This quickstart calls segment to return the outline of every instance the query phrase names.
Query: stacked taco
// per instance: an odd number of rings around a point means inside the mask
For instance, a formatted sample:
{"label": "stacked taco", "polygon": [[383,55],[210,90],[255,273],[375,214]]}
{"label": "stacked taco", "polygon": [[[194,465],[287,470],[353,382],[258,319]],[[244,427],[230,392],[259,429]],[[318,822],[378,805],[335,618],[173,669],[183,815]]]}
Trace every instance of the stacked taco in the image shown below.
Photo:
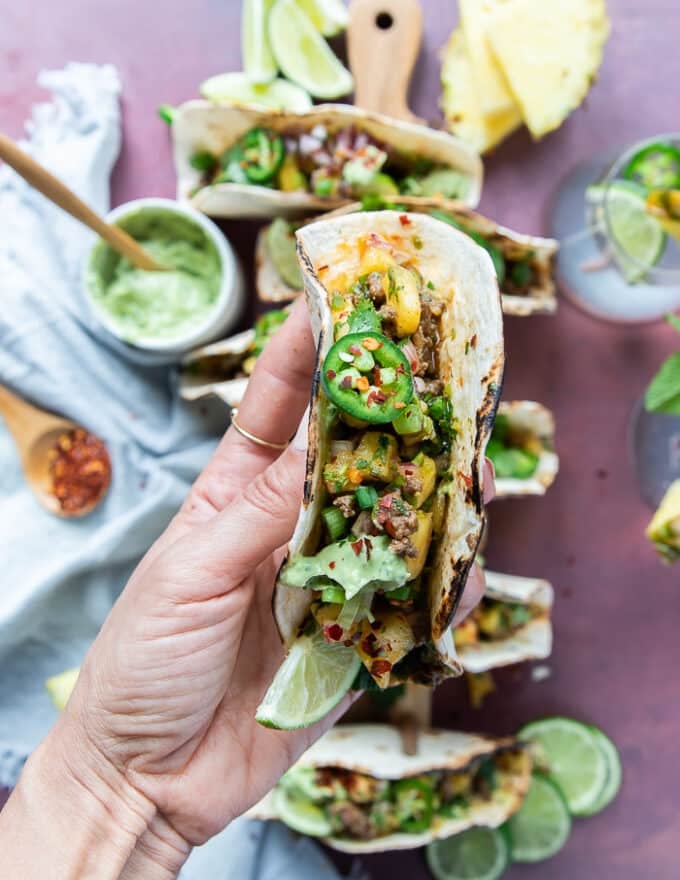
{"label": "stacked taco", "polygon": [[559,459],[554,449],[555,424],[552,413],[539,403],[531,401],[502,401],[499,407],[492,435],[487,448],[487,455],[494,464],[496,479],[496,497],[543,495],[554,481],[559,469]]}
{"label": "stacked taco", "polygon": [[[307,476],[302,510],[277,585],[273,607],[282,637],[291,654],[294,646],[336,645],[335,662],[365,673],[380,689],[408,679],[429,684],[462,671],[454,650],[450,625],[481,536],[484,519],[481,482],[484,454],[501,388],[503,368],[502,319],[496,278],[490,258],[463,233],[426,215],[385,212],[346,215],[306,226],[297,233],[313,330],[319,344],[311,408]],[[271,694],[280,694],[286,661],[257,713],[259,721],[277,725]]]}
{"label": "stacked taco", "polygon": [[531,761],[525,746],[512,738],[494,739],[463,733],[435,730],[419,734],[417,754],[404,755],[399,731],[385,724],[340,725],[318,740],[282,778],[276,788],[248,813],[251,818],[280,820],[301,833],[317,836],[334,849],[355,854],[420,847],[435,839],[448,837],[474,826],[498,827],[519,809],[530,784]]}

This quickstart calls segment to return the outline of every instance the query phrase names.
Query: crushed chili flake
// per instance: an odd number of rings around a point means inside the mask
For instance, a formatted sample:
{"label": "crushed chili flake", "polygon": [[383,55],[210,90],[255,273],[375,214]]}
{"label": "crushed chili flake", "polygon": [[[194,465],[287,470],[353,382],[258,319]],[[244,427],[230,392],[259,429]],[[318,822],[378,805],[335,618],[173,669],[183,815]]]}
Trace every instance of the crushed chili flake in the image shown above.
{"label": "crushed chili flake", "polygon": [[327,270],[330,267],[326,264],[323,264],[318,267],[317,271],[320,272]]}
{"label": "crushed chili flake", "polygon": [[377,655],[379,651],[378,641],[376,636],[373,632],[369,632],[361,642],[361,647],[365,654],[373,657]]}
{"label": "crushed chili flake", "polygon": [[334,642],[338,642],[343,638],[344,632],[343,627],[336,623],[324,626],[324,635],[326,639]]}
{"label": "crushed chili flake", "polygon": [[371,674],[378,677],[382,677],[392,671],[392,664],[390,661],[383,659],[379,659],[372,662],[370,670]]}
{"label": "crushed chili flake", "polygon": [[75,428],[62,434],[48,454],[50,461],[49,471],[52,481],[51,492],[57,499],[62,510],[67,513],[77,514],[97,502],[108,487],[111,477],[111,465],[109,455],[103,442],[96,436],[81,428]]}
{"label": "crushed chili flake", "polygon": [[400,216],[399,214],[399,221],[402,226],[406,226],[411,225],[411,221],[409,217],[405,214],[401,214]]}
{"label": "crushed chili flake", "polygon": [[364,538],[364,540],[366,551],[367,561],[370,561],[371,554],[373,546],[371,541],[367,538]]}
{"label": "crushed chili flake", "polygon": [[378,389],[373,389],[375,390],[371,390],[367,397],[366,401],[368,406],[369,406],[375,403],[379,404],[383,403],[387,400],[387,396],[383,392]]}
{"label": "crushed chili flake", "polygon": [[458,471],[458,475],[459,477],[468,489],[472,489],[473,485],[473,481],[472,477],[466,474],[461,471]]}
{"label": "crushed chili flake", "polygon": [[474,349],[476,348],[477,342],[477,334],[475,334],[471,337],[470,342],[470,346]]}
{"label": "crushed chili flake", "polygon": [[328,565],[329,569],[333,570],[336,566],[336,562],[334,561],[330,561]]}
{"label": "crushed chili flake", "polygon": [[327,370],[326,374],[326,378],[327,378],[329,382],[336,378],[336,372],[332,370]]}
{"label": "crushed chili flake", "polygon": [[359,556],[363,548],[363,539],[360,539],[350,544],[352,550],[357,557]]}

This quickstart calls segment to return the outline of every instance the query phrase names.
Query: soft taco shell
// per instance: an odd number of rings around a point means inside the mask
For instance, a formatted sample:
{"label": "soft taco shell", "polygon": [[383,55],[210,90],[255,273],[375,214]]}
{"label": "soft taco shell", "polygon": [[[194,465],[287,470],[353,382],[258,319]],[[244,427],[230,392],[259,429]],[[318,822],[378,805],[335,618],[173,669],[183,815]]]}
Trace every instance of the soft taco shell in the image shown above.
{"label": "soft taco shell", "polygon": [[[438,209],[451,215],[498,247],[504,256],[516,259],[529,259],[533,270],[534,280],[526,295],[515,295],[501,292],[503,312],[508,315],[525,316],[537,314],[554,314],[557,308],[556,289],[554,279],[554,257],[559,246],[556,240],[522,234],[501,226],[458,201],[410,196],[397,196],[394,200],[407,207],[409,211],[426,213],[432,209]],[[301,295],[302,291],[289,286],[279,275],[269,253],[265,233],[262,229],[258,236],[256,250],[256,289],[258,297],[265,302],[279,302],[291,300]],[[353,202],[325,216],[337,216],[362,210],[361,203]]]}
{"label": "soft taco shell", "polygon": [[498,409],[498,414],[506,416],[513,429],[525,431],[538,437],[545,447],[540,454],[536,471],[530,478],[496,478],[496,497],[508,497],[532,495],[544,495],[546,491],[553,483],[559,470],[559,458],[554,450],[555,434],[555,422],[552,412],[539,403],[532,401],[521,400],[517,401],[502,401]]}
{"label": "soft taco shell", "polygon": [[478,673],[524,661],[544,659],[550,656],[552,648],[552,633],[551,616],[554,594],[551,584],[546,580],[516,576],[485,570],[486,594],[489,598],[511,603],[538,606],[544,611],[508,638],[494,642],[481,642],[476,645],[458,649],[458,655],[467,673]]}
{"label": "soft taco shell", "polygon": [[[328,294],[317,274],[317,268],[331,265],[335,271],[354,273],[358,267],[358,249],[352,245],[371,231],[395,241],[416,235],[422,240],[415,264],[438,290],[450,294],[442,317],[441,378],[451,384],[451,400],[460,426],[453,452],[456,463],[456,476],[449,500],[446,521],[431,573],[429,585],[431,637],[446,668],[429,673],[424,667],[418,679],[433,684],[439,677],[461,672],[449,628],[483,531],[482,474],[485,448],[491,431],[502,384],[504,360],[501,308],[496,278],[490,258],[466,236],[454,229],[425,215],[408,215],[408,225],[404,226],[405,215],[390,211],[348,215],[307,225],[297,232],[299,258],[301,263],[313,332],[318,344],[309,426],[307,470],[303,504],[289,548],[290,555],[315,552],[316,524],[324,502],[323,467],[328,442],[323,429],[326,417],[326,397],[320,392],[320,368],[333,340],[333,324]],[[311,591],[287,588],[279,584],[275,593],[274,611],[284,642],[288,645],[296,636],[312,601]],[[465,355],[466,341],[475,337],[476,346]]]}
{"label": "soft taco shell", "polygon": [[254,126],[265,126],[278,131],[295,128],[310,129],[320,124],[332,131],[349,126],[365,131],[378,140],[400,150],[466,173],[471,180],[465,202],[473,207],[479,201],[482,179],[482,164],[477,154],[469,147],[449,134],[412,123],[399,121],[349,105],[339,104],[319,105],[307,111],[297,113],[244,106],[217,105],[206,101],[194,100],[185,103],[178,109],[172,125],[173,149],[178,199],[190,201],[195,208],[211,216],[245,218],[284,216],[293,217],[330,210],[347,200],[322,198],[306,192],[283,192],[260,186],[226,183],[204,186],[201,172],[193,168],[190,162],[192,155],[199,151],[207,151],[218,156]]}
{"label": "soft taco shell", "polygon": [[[396,780],[436,770],[463,770],[477,758],[520,746],[514,738],[494,739],[467,733],[437,730],[419,733],[416,755],[404,754],[401,734],[397,728],[379,723],[335,726],[302,755],[297,766],[310,767],[336,767],[384,779]],[[531,773],[531,760],[527,752],[522,768],[504,794],[503,803],[494,802],[476,805],[470,816],[459,818],[437,818],[429,830],[413,834],[398,832],[371,840],[352,840],[330,837],[323,842],[337,850],[350,853],[366,853],[420,847],[434,840],[451,836],[474,826],[499,827],[519,808],[529,788]],[[271,792],[246,814],[250,819],[278,819]]]}
{"label": "soft taco shell", "polygon": [[[249,377],[240,377],[224,380],[211,377],[209,367],[211,359],[222,361],[232,356],[234,357],[234,371],[238,372],[240,360],[250,349],[255,339],[255,330],[249,329],[227,339],[218,341],[194,350],[186,355],[182,360],[178,382],[180,395],[184,400],[192,402],[212,394],[220,398],[230,407],[238,407],[245,393]],[[208,367],[200,372],[192,372],[192,367],[202,362]]]}

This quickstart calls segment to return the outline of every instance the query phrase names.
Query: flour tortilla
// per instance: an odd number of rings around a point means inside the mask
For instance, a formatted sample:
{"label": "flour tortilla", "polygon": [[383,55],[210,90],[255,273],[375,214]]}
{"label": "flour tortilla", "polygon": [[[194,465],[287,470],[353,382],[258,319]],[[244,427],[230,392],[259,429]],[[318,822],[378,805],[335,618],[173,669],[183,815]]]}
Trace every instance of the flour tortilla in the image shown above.
{"label": "flour tortilla", "polygon": [[498,414],[506,416],[511,426],[532,433],[548,447],[541,452],[535,473],[529,478],[496,478],[496,498],[535,495],[544,495],[546,491],[553,483],[559,470],[559,458],[554,450],[555,432],[555,424],[552,412],[538,402],[524,400],[503,401],[498,408]]}
{"label": "flour tortilla", "polygon": [[[507,257],[511,256],[515,259],[528,259],[534,271],[535,280],[525,295],[500,294],[504,314],[516,316],[528,316],[536,314],[554,314],[557,309],[556,285],[554,279],[554,257],[559,246],[556,240],[519,233],[503,226],[476,212],[460,201],[410,196],[394,196],[395,200],[412,212],[425,213],[433,209],[441,210],[492,242]],[[257,237],[255,282],[258,298],[265,302],[281,302],[293,300],[302,294],[302,290],[290,287],[280,276],[271,258],[266,239],[265,230],[261,230]],[[353,202],[326,215],[326,218],[363,210],[360,202]]]}
{"label": "flour tortilla", "polygon": [[[504,750],[523,748],[513,738],[493,739],[466,733],[438,730],[419,733],[417,754],[411,755],[404,754],[401,735],[397,728],[379,724],[338,725],[315,743],[299,760],[297,767],[335,767],[369,775],[377,778],[395,780],[436,770],[463,770],[478,758],[492,755]],[[451,836],[474,826],[499,827],[519,808],[529,788],[531,773],[531,759],[525,751],[523,766],[497,800],[474,804],[468,816],[460,818],[438,817],[428,831],[413,834],[398,832],[371,840],[355,840],[333,837],[325,838],[323,842],[337,850],[350,853],[365,853],[421,847],[434,840]],[[278,819],[272,792],[245,814],[251,819]]]}
{"label": "flour tortilla", "polygon": [[[215,342],[192,351],[183,358],[178,382],[180,395],[185,400],[191,402],[213,395],[220,397],[230,408],[237,408],[244,396],[249,377],[240,377],[217,381],[211,380],[209,375],[191,373],[191,366],[199,362],[226,355],[243,356],[250,350],[255,338],[255,331],[251,328],[229,338]],[[236,365],[235,372],[239,371]]]}
{"label": "flour tortilla", "polygon": [[190,202],[193,207],[211,216],[227,218],[296,217],[327,211],[347,201],[342,199],[320,198],[308,192],[283,192],[262,186],[227,183],[204,186],[201,172],[191,167],[191,157],[201,150],[219,156],[254,126],[265,126],[274,130],[297,129],[310,130],[319,123],[331,131],[350,126],[366,131],[375,138],[399,150],[460,171],[468,175],[470,182],[465,202],[473,207],[478,203],[482,185],[482,164],[477,154],[467,145],[447,133],[409,122],[398,121],[348,105],[338,104],[319,105],[303,112],[277,111],[254,107],[217,105],[207,101],[193,100],[179,106],[171,127],[178,199]]}
{"label": "flour tortilla", "polygon": [[[440,294],[450,295],[441,319],[442,337],[440,352],[441,378],[451,386],[451,399],[459,428],[452,452],[455,466],[444,531],[436,552],[429,583],[430,635],[438,655],[431,667],[424,662],[414,680],[430,684],[462,671],[449,629],[479,544],[485,519],[482,497],[482,478],[484,454],[502,387],[504,359],[502,319],[497,281],[490,257],[464,234],[428,216],[387,211],[351,214],[307,225],[297,232],[298,254],[303,274],[312,327],[318,346],[309,425],[307,471],[303,503],[288,554],[310,554],[316,551],[316,526],[324,503],[323,462],[327,456],[328,438],[325,431],[327,400],[320,387],[320,369],[333,340],[333,322],[329,303],[330,293],[318,278],[319,267],[332,266],[334,270],[356,272],[358,256],[354,243],[372,231],[385,237],[419,238],[422,247],[414,252],[417,266]],[[285,645],[290,645],[307,616],[312,599],[311,591],[284,587],[278,583],[274,599],[275,616]],[[475,336],[475,348],[465,344]]]}

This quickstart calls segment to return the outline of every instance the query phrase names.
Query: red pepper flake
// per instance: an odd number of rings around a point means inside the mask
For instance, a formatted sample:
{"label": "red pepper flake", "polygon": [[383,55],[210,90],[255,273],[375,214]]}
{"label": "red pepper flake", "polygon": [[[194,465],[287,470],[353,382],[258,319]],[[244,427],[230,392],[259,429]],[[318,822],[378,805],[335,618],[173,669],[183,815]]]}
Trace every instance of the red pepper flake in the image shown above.
{"label": "red pepper flake", "polygon": [[356,344],[353,344],[349,346],[348,351],[355,356],[358,356],[362,354],[362,351],[360,346]]}
{"label": "red pepper flake", "polygon": [[331,560],[328,565],[329,569],[331,569],[332,570],[336,568],[336,562],[332,560]]}
{"label": "red pepper flake", "polygon": [[335,379],[337,375],[335,371],[329,369],[326,373],[326,377],[328,381],[331,381]]}
{"label": "red pepper flake", "polygon": [[376,636],[373,632],[369,632],[361,642],[361,649],[368,655],[372,657],[376,656],[379,651],[378,641]]}
{"label": "red pepper flake", "polygon": [[333,623],[325,626],[324,631],[325,638],[330,641],[337,642],[341,641],[344,635],[344,630],[339,624]]}
{"label": "red pepper flake", "polygon": [[328,264],[323,264],[318,267],[317,270],[319,272],[327,270],[329,268]]}
{"label": "red pepper flake", "polygon": [[357,557],[360,555],[363,548],[363,539],[358,539],[358,540],[350,544],[352,550]]}
{"label": "red pepper flake", "polygon": [[457,474],[462,481],[468,489],[472,489],[473,485],[473,481],[472,477],[466,474],[461,471],[458,471]]}
{"label": "red pepper flake", "polygon": [[473,349],[476,348],[477,342],[477,334],[475,334],[471,337],[470,341],[470,345]]}
{"label": "red pepper flake", "polygon": [[364,541],[365,544],[367,561],[370,561],[371,555],[371,554],[373,547],[372,542],[367,538],[365,538]]}
{"label": "red pepper flake", "polygon": [[346,647],[353,647],[354,643],[351,638],[343,641],[343,645]]}
{"label": "red pepper flake", "polygon": [[402,226],[407,226],[411,225],[411,221],[409,217],[405,214],[401,214],[399,217],[399,221]]}
{"label": "red pepper flake", "polygon": [[353,385],[353,377],[349,375],[343,377],[340,383],[340,387],[343,389],[351,389]]}
{"label": "red pepper flake", "polygon": [[366,402],[369,407],[374,403],[381,404],[387,400],[387,396],[380,389],[375,389],[371,390],[367,397]]}
{"label": "red pepper flake", "polygon": [[381,373],[381,369],[376,366],[373,372],[373,381],[376,386],[380,386],[382,383]]}
{"label": "red pepper flake", "polygon": [[57,499],[62,511],[71,514],[77,514],[95,504],[107,489],[111,478],[111,465],[109,455],[103,442],[96,436],[81,428],[76,428],[62,434],[48,454],[50,460],[51,492]]}
{"label": "red pepper flake", "polygon": [[392,664],[390,661],[383,659],[379,659],[372,662],[370,670],[371,674],[377,677],[382,677],[387,674],[392,670]]}

